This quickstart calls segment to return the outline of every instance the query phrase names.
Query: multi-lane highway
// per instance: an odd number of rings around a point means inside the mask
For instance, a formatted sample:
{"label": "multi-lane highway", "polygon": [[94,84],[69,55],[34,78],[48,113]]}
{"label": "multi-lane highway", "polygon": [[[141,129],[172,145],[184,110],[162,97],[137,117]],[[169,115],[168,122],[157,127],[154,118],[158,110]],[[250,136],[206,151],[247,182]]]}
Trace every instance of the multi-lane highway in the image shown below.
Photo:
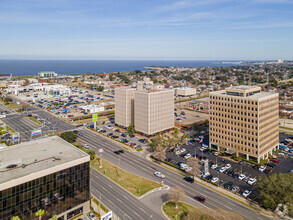
{"label": "multi-lane highway", "polygon": [[135,219],[140,220],[145,220],[154,219],[158,220],[165,219],[160,216],[156,214],[153,210],[146,206],[136,198],[130,194],[101,174],[97,171],[93,170],[91,180],[91,192],[95,197],[100,199],[106,206],[111,208],[111,210],[123,220]]}
{"label": "multi-lane highway", "polygon": [[[210,208],[215,209],[223,209],[229,211],[233,211],[238,213],[246,219],[269,219],[269,218],[221,194],[215,192],[197,183],[190,184],[183,180],[182,176],[149,161],[139,156],[135,153],[132,153],[127,151],[121,155],[117,155],[112,152],[116,150],[123,148],[113,141],[102,136],[94,132],[84,129],[80,138],[83,142],[88,144],[98,152],[98,149],[102,148],[104,150],[103,157],[107,160],[116,165],[118,165],[118,157],[120,157],[120,165],[123,169],[141,176],[158,181],[162,181],[154,177],[153,173],[156,171],[160,171],[165,174],[164,184],[171,186],[178,186],[184,189],[185,192],[188,197],[192,198],[196,195],[203,195],[206,199],[205,205]],[[92,189],[93,193],[98,192],[98,191],[104,194],[109,200],[106,205],[111,209],[118,211],[119,208],[123,209],[118,214],[121,218],[125,214],[129,216],[129,219],[139,219],[134,217],[137,216],[134,212],[138,209],[138,203],[134,203],[131,205],[132,209],[127,209],[121,204],[117,202],[118,197],[121,201],[120,194],[121,196],[120,188],[114,188],[108,191],[105,185],[106,179],[94,172],[93,179],[94,182],[98,182],[101,184],[96,184],[92,182]],[[75,127],[53,116],[49,113],[43,110],[39,110],[35,107],[31,107],[31,110],[35,111],[34,113],[47,120],[53,123],[58,123],[58,130],[70,130]],[[106,190],[102,192],[100,185],[103,184]],[[19,121],[23,126],[24,121]]]}

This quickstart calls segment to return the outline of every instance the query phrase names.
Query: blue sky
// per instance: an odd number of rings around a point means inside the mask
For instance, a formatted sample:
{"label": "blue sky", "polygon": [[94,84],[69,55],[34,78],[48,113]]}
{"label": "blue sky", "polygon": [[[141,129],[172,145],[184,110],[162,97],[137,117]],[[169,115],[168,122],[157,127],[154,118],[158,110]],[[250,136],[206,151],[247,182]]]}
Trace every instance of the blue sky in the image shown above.
{"label": "blue sky", "polygon": [[0,0],[0,59],[122,59],[179,60],[240,60],[293,59],[293,0]]}

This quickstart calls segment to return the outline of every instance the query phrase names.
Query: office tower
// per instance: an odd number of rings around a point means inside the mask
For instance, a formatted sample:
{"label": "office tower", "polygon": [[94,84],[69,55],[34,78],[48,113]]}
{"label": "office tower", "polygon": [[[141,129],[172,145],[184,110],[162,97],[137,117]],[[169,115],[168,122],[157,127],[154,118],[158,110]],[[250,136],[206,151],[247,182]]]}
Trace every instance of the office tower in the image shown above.
{"label": "office tower", "polygon": [[279,97],[277,93],[269,92],[262,92],[260,87],[242,86],[235,86],[221,91],[211,92],[209,101],[210,105],[210,146],[216,147],[220,150],[224,150],[231,153],[235,153],[236,155],[245,154],[247,159],[251,158],[255,158],[258,162],[271,154],[273,149],[278,148],[279,140],[279,113],[278,109]]}
{"label": "office tower", "polygon": [[135,108],[134,115],[134,123],[136,131],[149,135],[157,133],[174,127],[174,90],[136,90],[135,93],[135,100],[134,104]]}
{"label": "office tower", "polygon": [[90,156],[62,139],[55,136],[0,149],[0,220],[10,220],[13,216],[17,216],[21,219],[36,219],[35,213],[40,209],[44,209],[45,213],[42,219],[46,220],[52,218],[56,213],[58,220],[66,220],[78,216],[83,219],[90,210]]}
{"label": "office tower", "polygon": [[134,124],[134,93],[136,89],[135,88],[127,87],[120,87],[115,89],[115,123],[124,127],[128,127],[130,124]]}

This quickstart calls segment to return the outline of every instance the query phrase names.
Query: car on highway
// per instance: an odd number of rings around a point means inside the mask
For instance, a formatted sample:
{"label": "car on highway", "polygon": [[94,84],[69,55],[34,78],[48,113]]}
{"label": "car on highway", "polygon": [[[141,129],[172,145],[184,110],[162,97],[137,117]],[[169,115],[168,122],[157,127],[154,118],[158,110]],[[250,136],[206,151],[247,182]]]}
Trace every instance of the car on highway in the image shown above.
{"label": "car on highway", "polygon": [[11,169],[17,167],[17,164],[13,164],[6,166],[7,169]]}
{"label": "car on highway", "polygon": [[251,193],[251,191],[247,190],[245,190],[242,194],[246,199]]}
{"label": "car on highway", "polygon": [[250,185],[252,185],[256,182],[256,178],[250,178],[247,183]]}
{"label": "car on highway", "polygon": [[206,199],[202,196],[195,196],[194,198],[199,201],[199,202],[204,203]]}
{"label": "car on highway", "polygon": [[195,180],[191,177],[184,177],[183,179],[188,182],[193,183],[194,181]]}
{"label": "car on highway", "polygon": [[165,178],[165,174],[164,176],[161,172],[156,171],[154,174],[156,176],[160,178]]}
{"label": "car on highway", "polygon": [[240,189],[239,188],[238,186],[234,186],[234,188],[233,186],[231,190],[234,192],[236,192]]}
{"label": "car on highway", "polygon": [[213,183],[215,183],[219,181],[219,178],[217,177],[213,177],[211,181]]}

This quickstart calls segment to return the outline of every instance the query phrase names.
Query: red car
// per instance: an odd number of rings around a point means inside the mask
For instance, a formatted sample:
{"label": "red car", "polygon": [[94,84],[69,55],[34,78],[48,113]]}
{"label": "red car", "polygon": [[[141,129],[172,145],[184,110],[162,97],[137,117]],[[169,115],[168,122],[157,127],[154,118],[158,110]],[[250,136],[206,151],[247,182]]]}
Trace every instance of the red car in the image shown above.
{"label": "red car", "polygon": [[206,202],[205,201],[205,198],[201,196],[195,196],[194,198],[202,203]]}
{"label": "red car", "polygon": [[279,164],[279,161],[275,159],[269,159],[273,162]]}

